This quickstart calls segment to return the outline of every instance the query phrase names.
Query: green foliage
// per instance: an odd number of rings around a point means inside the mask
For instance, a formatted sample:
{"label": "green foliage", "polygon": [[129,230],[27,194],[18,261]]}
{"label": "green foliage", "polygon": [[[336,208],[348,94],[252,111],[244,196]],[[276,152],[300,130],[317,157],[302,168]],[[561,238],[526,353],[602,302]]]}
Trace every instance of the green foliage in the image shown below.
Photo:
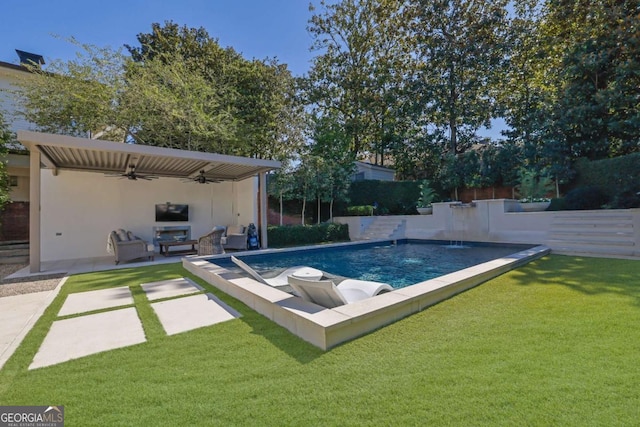
{"label": "green foliage", "polygon": [[202,28],[196,29],[167,22],[163,25],[152,24],[152,33],[138,35],[139,47],[126,46],[132,57],[126,57],[121,51],[79,44],[83,51],[75,61],[54,61],[45,71],[31,66],[33,73],[24,78],[18,91],[21,114],[43,131],[131,142],[175,148],[261,158],[281,159],[302,145],[303,109],[297,98],[297,83],[285,65],[271,59],[247,60],[231,48],[223,48]]}
{"label": "green foliage", "polygon": [[548,207],[546,210],[549,211],[558,211],[567,210],[567,206],[566,202],[564,198],[552,198]]}
{"label": "green foliage", "polygon": [[10,189],[9,176],[8,176],[5,158],[8,152],[8,144],[13,140],[13,136],[4,120],[2,112],[0,110],[0,210],[11,200],[9,195]]}
{"label": "green foliage", "polygon": [[35,124],[40,131],[86,137],[90,135],[117,141],[124,141],[134,133],[131,125],[121,114],[120,96],[125,88],[124,70],[127,59],[121,51],[108,48],[101,48],[87,44],[81,44],[72,38],[68,41],[82,50],[75,59],[67,61],[55,60],[50,63],[45,71],[34,65],[26,66],[33,72],[18,79],[19,90],[14,91],[18,104],[17,113],[27,121]]}
{"label": "green foliage", "polygon": [[431,123],[440,129],[449,131],[449,153],[453,155],[464,151],[465,145],[470,144],[477,129],[488,125],[497,112],[494,91],[506,63],[508,18],[506,6],[509,2],[505,0],[481,1],[449,0],[410,2],[408,8],[412,26],[409,36],[418,62],[413,66],[417,74],[418,97],[428,100],[424,104]]}
{"label": "green foliage", "polygon": [[409,181],[387,181],[365,180],[363,181],[356,181],[352,183],[350,188],[349,199],[352,205],[372,205],[377,202],[378,208],[378,214],[389,214],[396,215],[415,214],[416,203],[420,196],[419,182]]}
{"label": "green foliage", "polygon": [[420,196],[416,207],[430,207],[432,203],[436,200],[437,196],[438,196],[436,192],[430,185],[429,181],[423,180],[419,185],[420,192]]}
{"label": "green foliage", "polygon": [[365,205],[361,206],[350,206],[346,208],[346,212],[345,215],[348,216],[372,216],[374,213],[374,207],[371,205]]}
{"label": "green foliage", "polygon": [[540,173],[534,170],[524,168],[520,170],[520,175],[519,184],[515,187],[520,197],[526,201],[530,202],[548,200],[546,197],[553,189],[554,184],[552,179],[543,173]]}
{"label": "green foliage", "polygon": [[637,207],[638,202],[636,193],[640,192],[640,153],[634,153],[628,155],[609,159],[605,159],[594,161],[590,161],[586,159],[580,159],[576,164],[577,175],[575,183],[576,186],[595,186],[602,192],[608,194],[611,202],[610,207],[615,208],[626,208]]}
{"label": "green foliage", "polygon": [[321,53],[314,58],[312,67],[305,81],[305,96],[321,116],[331,116],[340,125],[349,145],[349,149],[354,158],[359,153],[373,153],[383,159],[390,145],[403,134],[407,117],[411,117],[409,105],[415,104],[406,89],[409,82],[404,78],[410,74],[406,72],[407,43],[401,29],[406,27],[401,2],[381,0],[364,1],[360,0],[345,0],[337,3],[321,0],[319,10],[310,5],[310,10],[314,13],[310,20],[308,29],[314,40],[312,49]]}
{"label": "green foliage", "polygon": [[292,246],[305,245],[328,242],[334,242],[349,241],[349,236],[348,225],[344,224],[328,223],[307,226],[303,225],[291,226],[269,226],[267,230],[269,246],[274,248]]}
{"label": "green foliage", "polygon": [[601,209],[609,200],[609,196],[597,186],[585,186],[575,188],[567,193],[564,198],[567,210],[584,210]]}

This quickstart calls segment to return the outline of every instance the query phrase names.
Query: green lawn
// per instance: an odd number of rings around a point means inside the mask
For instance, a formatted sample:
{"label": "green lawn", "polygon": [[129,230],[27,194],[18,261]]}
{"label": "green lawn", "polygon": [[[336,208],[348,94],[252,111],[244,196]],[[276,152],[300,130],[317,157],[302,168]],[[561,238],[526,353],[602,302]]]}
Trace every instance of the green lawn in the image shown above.
{"label": "green lawn", "polygon": [[[428,425],[586,426],[638,425],[640,410],[640,261],[548,256],[380,330],[324,353],[218,291],[217,295],[243,314],[243,318],[174,336],[166,336],[138,284],[188,275],[179,264],[71,276],[59,295],[0,373],[0,405],[64,405],[67,426],[162,425]],[[124,285],[131,286],[149,342],[32,371],[26,370],[68,293]]]}

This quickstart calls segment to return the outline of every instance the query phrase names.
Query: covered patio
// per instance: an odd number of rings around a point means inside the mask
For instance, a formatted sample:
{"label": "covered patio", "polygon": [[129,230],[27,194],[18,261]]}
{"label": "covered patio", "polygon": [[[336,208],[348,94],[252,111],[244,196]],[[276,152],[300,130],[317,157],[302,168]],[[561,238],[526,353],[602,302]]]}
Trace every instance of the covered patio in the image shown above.
{"label": "covered patio", "polygon": [[255,223],[259,228],[261,247],[267,247],[266,222],[266,172],[280,167],[280,163],[275,161],[122,143],[19,130],[17,139],[30,151],[30,273],[43,272],[43,265],[52,265],[79,259],[104,258],[106,254],[106,236],[112,229],[127,228],[149,242],[153,240],[152,229],[155,223],[153,215],[154,204],[171,202],[190,204],[190,214],[188,225],[194,237],[205,234],[212,226]]}

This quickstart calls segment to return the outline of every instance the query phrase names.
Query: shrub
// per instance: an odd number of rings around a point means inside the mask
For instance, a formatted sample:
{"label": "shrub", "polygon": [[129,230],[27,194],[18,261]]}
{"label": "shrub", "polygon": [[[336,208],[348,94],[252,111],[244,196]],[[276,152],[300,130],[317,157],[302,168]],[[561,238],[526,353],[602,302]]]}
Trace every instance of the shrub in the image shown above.
{"label": "shrub", "polygon": [[544,197],[553,190],[553,182],[549,176],[537,172],[533,170],[522,169],[519,173],[519,183],[516,188],[521,198],[525,201],[531,202],[538,201],[549,201]]}
{"label": "shrub", "polygon": [[420,197],[420,182],[412,181],[387,181],[365,180],[353,182],[351,185],[348,198],[352,205],[372,205],[377,202],[378,206],[376,214],[388,214],[397,215],[416,214],[415,210],[416,204]]}
{"label": "shrub", "polygon": [[303,225],[287,226],[268,226],[267,231],[268,243],[270,247],[282,247],[313,244],[327,242],[350,241],[349,236],[348,225],[344,224],[328,223],[323,224],[304,226]]}
{"label": "shrub", "polygon": [[640,190],[640,152],[614,158],[594,161],[590,161],[586,159],[579,159],[576,163],[577,177],[576,186],[595,186],[611,195],[611,203],[608,207],[615,208],[630,208],[640,206],[640,201],[637,194]]}
{"label": "shrub", "polygon": [[556,211],[567,210],[567,206],[566,202],[564,198],[552,198],[549,206],[546,211]]}
{"label": "shrub", "polygon": [[599,209],[609,201],[608,195],[598,187],[594,186],[585,186],[576,188],[568,192],[565,197],[566,208],[570,210],[582,210]]}
{"label": "shrub", "polygon": [[374,210],[373,206],[367,205],[363,205],[365,206],[351,206],[347,207],[346,212],[346,216],[372,216],[374,212]]}

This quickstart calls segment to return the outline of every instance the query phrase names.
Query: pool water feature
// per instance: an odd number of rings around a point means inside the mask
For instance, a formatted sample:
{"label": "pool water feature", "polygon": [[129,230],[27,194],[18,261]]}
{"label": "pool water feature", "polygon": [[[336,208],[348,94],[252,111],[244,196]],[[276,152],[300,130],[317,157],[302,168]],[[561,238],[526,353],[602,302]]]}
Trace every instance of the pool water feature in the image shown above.
{"label": "pool water feature", "polygon": [[[503,246],[468,244],[461,248],[438,243],[429,243],[417,241],[406,240],[396,243],[390,242],[353,246],[326,248],[260,255],[239,256],[260,274],[275,270],[282,270],[290,267],[303,265],[315,268],[332,274],[349,278],[387,283],[398,289],[434,278],[475,265],[508,255],[531,246]],[[230,262],[215,259],[215,263],[234,271],[240,271]]]}

